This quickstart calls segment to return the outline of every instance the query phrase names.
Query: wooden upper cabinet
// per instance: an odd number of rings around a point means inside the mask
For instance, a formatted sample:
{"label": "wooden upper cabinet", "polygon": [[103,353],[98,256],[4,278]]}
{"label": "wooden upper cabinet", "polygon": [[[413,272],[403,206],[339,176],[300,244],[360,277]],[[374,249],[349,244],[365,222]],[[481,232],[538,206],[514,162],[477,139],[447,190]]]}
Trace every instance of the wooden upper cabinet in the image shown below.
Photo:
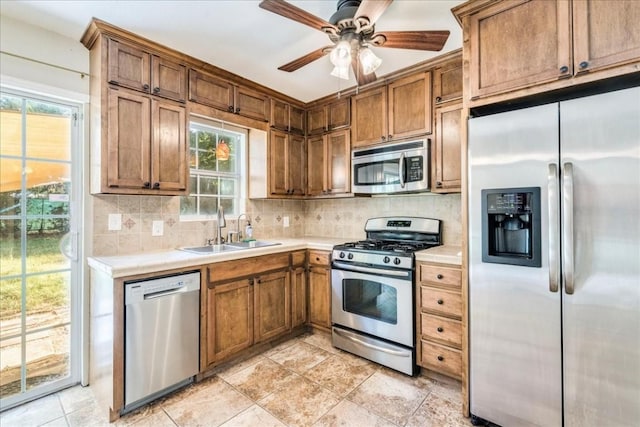
{"label": "wooden upper cabinet", "polygon": [[305,124],[305,111],[286,102],[275,99],[271,99],[271,117],[270,124],[272,128],[294,133],[304,134]]}
{"label": "wooden upper cabinet", "polygon": [[185,103],[186,97],[186,66],[179,63],[147,52],[141,49],[109,38],[108,43],[108,75],[107,79],[109,83]]}
{"label": "wooden upper cabinet", "polygon": [[316,106],[307,110],[307,135],[316,135],[321,134],[327,131],[327,105],[319,105],[321,106]]}
{"label": "wooden upper cabinet", "polygon": [[186,155],[187,151],[186,130],[186,113],[184,107],[169,103],[152,100],[152,116],[151,127],[153,132],[151,158],[151,181],[154,189],[173,191],[184,191],[187,187],[186,181],[188,173]]}
{"label": "wooden upper cabinet", "polygon": [[313,196],[330,195],[348,193],[350,189],[350,158],[351,150],[349,130],[338,130],[325,135],[314,136],[307,139],[308,160],[307,165],[307,195]]}
{"label": "wooden upper cabinet", "polygon": [[462,96],[463,84],[462,61],[461,57],[458,59],[447,63],[436,68],[433,73],[433,91],[434,103],[437,105],[450,101],[460,99]]}
{"label": "wooden upper cabinet", "polygon": [[461,119],[462,103],[457,103],[437,107],[435,110],[435,119],[434,140],[432,144],[432,187],[430,191],[444,193],[457,192],[461,192]]}
{"label": "wooden upper cabinet", "polygon": [[307,111],[307,135],[315,135],[334,130],[349,127],[351,122],[350,104],[351,106],[350,98],[343,98],[336,101],[326,104],[313,107]]}
{"label": "wooden upper cabinet", "polygon": [[383,86],[362,92],[352,97],[352,142],[353,148],[374,144],[386,141],[387,135],[387,88]]}
{"label": "wooden upper cabinet", "polygon": [[640,3],[636,0],[617,0],[613,2],[587,0],[577,1],[572,2],[574,61],[574,69],[576,73],[588,72],[607,68],[621,64],[640,60]]}
{"label": "wooden upper cabinet", "polygon": [[423,72],[391,82],[388,86],[388,133],[387,140],[400,139],[421,134],[430,133],[432,129],[432,117],[431,72]]}
{"label": "wooden upper cabinet", "polygon": [[321,135],[307,137],[307,151],[308,155],[307,170],[307,195],[312,196],[322,195],[326,193],[326,165],[325,160],[326,152],[326,138]]}
{"label": "wooden upper cabinet", "polygon": [[304,137],[277,130],[271,130],[270,137],[268,154],[269,158],[269,186],[271,195],[292,195],[301,196],[305,194],[306,190],[306,174],[305,170],[306,162],[306,149]]}
{"label": "wooden upper cabinet", "polygon": [[269,98],[264,94],[250,89],[235,85],[228,81],[217,77],[194,69],[189,69],[189,100],[200,104],[209,106],[214,108],[265,122],[269,120]]}

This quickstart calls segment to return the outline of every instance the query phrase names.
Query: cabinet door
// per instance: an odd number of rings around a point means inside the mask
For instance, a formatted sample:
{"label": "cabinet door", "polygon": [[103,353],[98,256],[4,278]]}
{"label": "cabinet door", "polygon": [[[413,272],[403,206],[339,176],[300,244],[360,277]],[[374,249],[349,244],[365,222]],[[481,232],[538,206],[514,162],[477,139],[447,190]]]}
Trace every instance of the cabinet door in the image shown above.
{"label": "cabinet door", "polygon": [[235,87],[235,100],[233,112],[240,115],[262,121],[267,122],[269,121],[269,99],[265,94],[243,87]]}
{"label": "cabinet door", "polygon": [[271,99],[270,122],[270,127],[284,131],[289,131],[289,111],[290,107],[288,103],[274,99]]}
{"label": "cabinet door", "polygon": [[263,341],[289,331],[291,327],[290,295],[291,295],[289,270],[285,270],[259,276],[254,279],[254,305],[255,309],[254,330],[254,337],[256,343]]}
{"label": "cabinet door", "polygon": [[323,105],[309,109],[307,112],[307,129],[308,135],[315,135],[324,133],[327,129],[327,106]]}
{"label": "cabinet door", "polygon": [[150,102],[149,98],[143,95],[110,88],[108,94],[107,142],[103,144],[103,153],[102,157],[107,159],[102,166],[103,181],[111,189],[115,191],[119,188],[139,189],[150,188],[151,184],[150,173],[151,130]]}
{"label": "cabinet door", "polygon": [[318,266],[309,266],[309,322],[313,325],[329,329],[331,326],[331,304],[330,271],[328,267]]}
{"label": "cabinet door", "polygon": [[307,162],[307,177],[308,181],[307,190],[307,194],[311,196],[318,196],[326,193],[326,182],[325,173],[326,169],[325,164],[325,144],[326,136],[319,135],[307,138],[308,161]]}
{"label": "cabinet door", "polygon": [[431,89],[431,72],[424,72],[394,81],[388,85],[388,131],[387,140],[398,139],[432,132],[432,115],[431,104],[432,100]]}
{"label": "cabinet door", "polygon": [[173,61],[153,55],[151,58],[151,64],[152,76],[151,74],[152,87],[151,91],[155,95],[185,103],[186,97],[186,66]]}
{"label": "cabinet door", "polygon": [[307,289],[306,270],[303,265],[291,270],[291,324],[292,328],[305,324],[307,321]]}
{"label": "cabinet door", "polygon": [[640,3],[636,0],[620,0],[608,2],[603,1],[587,0],[577,1],[573,0],[573,34],[574,56],[574,69],[576,73],[598,70],[633,61],[637,61],[640,56],[640,33],[638,27],[640,20]]}
{"label": "cabinet door", "polygon": [[438,105],[448,101],[458,99],[462,97],[463,82],[462,65],[462,61],[461,58],[443,65],[434,70],[433,81],[433,91],[434,103]]}
{"label": "cabinet door", "polygon": [[352,144],[354,148],[378,143],[386,141],[387,137],[387,95],[386,86],[365,91],[352,97]]}
{"label": "cabinet door", "polygon": [[186,117],[185,108],[181,106],[153,100],[152,105],[152,119],[153,139],[151,155],[152,159],[152,189],[181,191],[186,190],[187,174]]}
{"label": "cabinet door", "polygon": [[288,179],[286,166],[287,160],[287,151],[288,135],[283,131],[272,130],[270,133],[268,154],[269,162],[269,186],[271,195],[284,195],[288,194]]}
{"label": "cabinet door", "polygon": [[253,292],[252,279],[244,279],[217,285],[207,290],[207,364],[221,360],[243,349],[250,347],[253,342]]}
{"label": "cabinet door", "polygon": [[291,134],[288,136],[287,151],[287,171],[289,178],[288,194],[301,196],[306,193],[306,166],[307,160],[305,138],[300,135]]}
{"label": "cabinet door", "polygon": [[505,92],[518,88],[522,88],[571,76],[572,72],[570,28],[570,2],[538,0],[528,1],[518,0],[514,1],[496,3],[469,17],[470,73],[469,79],[471,99]]}
{"label": "cabinet door", "polygon": [[328,115],[327,119],[328,125],[327,130],[331,131],[334,130],[344,128],[350,126],[350,121],[351,117],[350,110],[350,98],[344,98],[328,105]]}
{"label": "cabinet door", "polygon": [[350,189],[350,157],[351,153],[350,138],[350,130],[334,131],[327,136],[326,164],[327,192],[333,194],[348,193]]}
{"label": "cabinet door", "polygon": [[193,69],[189,69],[189,100],[201,104],[225,111],[233,111],[234,93],[234,86],[229,82],[204,73],[199,72]]}
{"label": "cabinet door", "polygon": [[306,117],[305,110],[296,107],[290,104],[289,113],[289,131],[293,133],[304,135],[305,133],[305,123]]}
{"label": "cabinet door", "polygon": [[432,191],[437,192],[459,192],[461,188],[461,118],[462,104],[455,104],[436,108],[435,113],[435,120],[436,124],[435,135],[435,142],[432,148],[433,155],[432,170]]}
{"label": "cabinet door", "polygon": [[112,39],[108,39],[108,65],[107,78],[109,83],[148,93],[150,92],[150,55],[141,49],[121,43]]}

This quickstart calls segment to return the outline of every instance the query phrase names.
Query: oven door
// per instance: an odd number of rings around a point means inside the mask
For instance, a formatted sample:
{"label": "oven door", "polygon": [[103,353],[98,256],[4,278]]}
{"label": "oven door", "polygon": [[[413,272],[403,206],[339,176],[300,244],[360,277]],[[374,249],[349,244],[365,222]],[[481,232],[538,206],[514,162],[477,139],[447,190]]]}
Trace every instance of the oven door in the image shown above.
{"label": "oven door", "polygon": [[355,268],[368,271],[351,271],[335,267],[338,263],[334,263],[331,280],[332,292],[332,323],[410,347],[414,348],[413,272],[404,270],[387,270],[355,266],[347,266],[343,268]]}

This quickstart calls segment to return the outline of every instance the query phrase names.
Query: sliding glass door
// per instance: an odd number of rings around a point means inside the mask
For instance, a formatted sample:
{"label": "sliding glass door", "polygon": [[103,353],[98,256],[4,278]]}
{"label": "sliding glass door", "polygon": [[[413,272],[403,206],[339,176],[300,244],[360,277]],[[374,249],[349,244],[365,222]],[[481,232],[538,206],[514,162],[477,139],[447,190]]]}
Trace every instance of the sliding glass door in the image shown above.
{"label": "sliding glass door", "polygon": [[0,175],[0,404],[4,409],[79,382],[79,290],[78,233],[80,185],[78,181],[79,153],[79,105],[72,105],[41,97],[3,90],[1,94],[0,115]]}

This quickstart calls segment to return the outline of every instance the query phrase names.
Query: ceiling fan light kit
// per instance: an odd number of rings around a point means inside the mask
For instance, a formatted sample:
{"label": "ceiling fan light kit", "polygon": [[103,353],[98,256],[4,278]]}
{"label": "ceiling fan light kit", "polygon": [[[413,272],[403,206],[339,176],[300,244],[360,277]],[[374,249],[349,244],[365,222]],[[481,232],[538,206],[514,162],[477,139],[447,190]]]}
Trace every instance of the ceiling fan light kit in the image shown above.
{"label": "ceiling fan light kit", "polygon": [[334,67],[330,75],[343,79],[349,79],[349,65],[353,68],[358,85],[363,85],[376,80],[375,72],[382,62],[368,46],[434,51],[441,51],[449,36],[449,31],[390,31],[383,33],[375,33],[374,24],[394,0],[337,0],[337,10],[330,18],[328,22],[283,0],[262,0],[258,7],[324,32],[335,45],[319,49],[280,67],[282,71],[292,72],[328,54]]}

